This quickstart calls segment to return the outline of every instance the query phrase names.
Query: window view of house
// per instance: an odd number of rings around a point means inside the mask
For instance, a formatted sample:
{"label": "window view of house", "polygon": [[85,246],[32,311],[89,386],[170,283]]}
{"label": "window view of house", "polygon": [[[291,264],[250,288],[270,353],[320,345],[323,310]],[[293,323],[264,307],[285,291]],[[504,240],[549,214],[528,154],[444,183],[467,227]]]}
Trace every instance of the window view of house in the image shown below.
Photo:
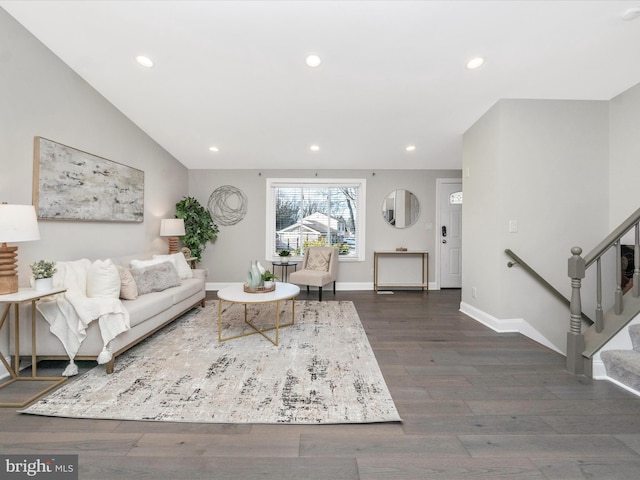
{"label": "window view of house", "polygon": [[333,246],[338,248],[342,257],[356,257],[360,248],[359,235],[359,215],[358,211],[360,188],[356,185],[322,186],[310,184],[306,185],[302,184],[294,186],[279,185],[272,188],[273,214],[273,230],[274,240],[272,253],[276,254],[283,250],[288,250],[295,256],[301,256],[308,246]]}

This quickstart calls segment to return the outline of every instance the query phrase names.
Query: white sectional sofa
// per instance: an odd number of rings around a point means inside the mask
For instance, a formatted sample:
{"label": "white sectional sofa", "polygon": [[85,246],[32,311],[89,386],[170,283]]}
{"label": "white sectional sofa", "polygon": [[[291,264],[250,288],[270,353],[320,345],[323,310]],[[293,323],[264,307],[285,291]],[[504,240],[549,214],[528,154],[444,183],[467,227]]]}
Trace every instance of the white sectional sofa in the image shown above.
{"label": "white sectional sofa", "polygon": [[[105,363],[107,373],[112,373],[116,357],[190,310],[198,306],[204,306],[205,294],[205,270],[193,269],[191,278],[181,278],[178,285],[163,290],[142,294],[131,300],[121,299],[122,305],[128,313],[130,324],[130,329],[120,333],[107,344],[112,357]],[[36,352],[39,359],[69,359],[66,349],[60,339],[50,331],[50,324],[42,316],[39,305],[36,320]],[[86,328],[86,338],[82,340],[74,360],[98,360],[105,347],[99,322],[94,319]],[[31,314],[20,316],[20,356],[31,356],[32,341]],[[133,260],[147,262],[153,258],[153,254],[129,255],[110,259],[112,264],[119,265],[128,269]],[[14,339],[15,335],[11,333],[11,355],[15,355]]]}

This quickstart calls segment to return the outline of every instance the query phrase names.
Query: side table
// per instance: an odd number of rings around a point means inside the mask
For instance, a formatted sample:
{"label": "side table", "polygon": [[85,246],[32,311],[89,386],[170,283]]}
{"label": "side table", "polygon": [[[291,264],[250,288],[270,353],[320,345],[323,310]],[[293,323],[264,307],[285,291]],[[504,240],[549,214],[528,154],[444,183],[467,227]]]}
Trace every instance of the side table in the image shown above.
{"label": "side table", "polygon": [[275,262],[271,262],[274,269],[274,274],[275,272],[275,267],[280,267],[282,271],[282,282],[287,282],[288,273],[288,269],[290,266],[294,267],[294,271],[297,271],[297,268],[298,262],[291,262],[284,263],[280,261],[273,261]]}
{"label": "side table", "polygon": [[[0,407],[23,407],[66,381],[68,377],[37,377],[36,335],[36,301],[42,298],[65,292],[66,289],[60,288],[43,291],[37,291],[31,288],[20,288],[18,292],[10,294],[0,295],[0,304],[4,304],[4,309],[0,318],[0,330],[9,316],[12,304],[14,306],[15,336],[15,345],[14,366],[12,367],[5,359],[4,355],[0,352],[0,359],[10,375],[10,379],[0,385],[1,389],[17,381],[42,381],[55,382],[23,402],[0,402]],[[20,376],[20,362],[19,347],[20,343],[19,316],[20,304],[31,302],[32,332],[31,376]]]}

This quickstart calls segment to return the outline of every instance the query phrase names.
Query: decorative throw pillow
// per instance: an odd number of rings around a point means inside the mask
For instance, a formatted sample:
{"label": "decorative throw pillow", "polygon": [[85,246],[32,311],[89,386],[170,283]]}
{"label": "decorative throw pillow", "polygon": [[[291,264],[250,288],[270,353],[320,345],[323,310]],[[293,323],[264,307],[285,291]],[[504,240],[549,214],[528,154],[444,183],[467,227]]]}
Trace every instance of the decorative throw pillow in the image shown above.
{"label": "decorative throw pillow", "polygon": [[131,269],[135,269],[158,264],[166,261],[166,259],[157,259],[141,260],[137,260],[135,259],[130,261],[130,267]]}
{"label": "decorative throw pillow", "polygon": [[328,253],[318,250],[313,249],[309,251],[309,255],[307,261],[306,268],[311,270],[322,271],[328,271],[329,266],[329,262],[331,253]]}
{"label": "decorative throw pillow", "polygon": [[110,259],[105,260],[97,260],[92,263],[88,271],[87,277],[86,296],[92,298],[100,297],[115,298],[119,298],[121,280],[117,269]]}
{"label": "decorative throw pillow", "polygon": [[134,300],[138,297],[138,293],[137,286],[133,277],[130,270],[120,265],[116,265],[120,278],[121,285],[120,286],[120,298],[127,300]]}
{"label": "decorative throw pillow", "polygon": [[185,255],[179,252],[174,254],[164,255],[153,255],[153,259],[161,259],[165,261],[169,260],[173,263],[177,270],[180,278],[183,279],[193,278],[193,272],[186,260]]}
{"label": "decorative throw pillow", "polygon": [[131,273],[135,281],[139,295],[142,295],[153,292],[161,291],[171,287],[179,286],[181,283],[178,273],[174,265],[169,261],[165,261],[158,264],[132,269]]}

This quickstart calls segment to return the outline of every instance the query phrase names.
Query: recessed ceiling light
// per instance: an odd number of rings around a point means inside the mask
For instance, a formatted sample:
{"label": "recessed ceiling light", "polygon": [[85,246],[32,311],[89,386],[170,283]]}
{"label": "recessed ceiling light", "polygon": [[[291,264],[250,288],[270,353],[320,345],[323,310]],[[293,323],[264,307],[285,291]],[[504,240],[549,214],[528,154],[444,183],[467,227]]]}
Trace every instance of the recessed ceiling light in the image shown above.
{"label": "recessed ceiling light", "polygon": [[469,69],[476,69],[483,65],[485,59],[481,57],[477,57],[472,59],[466,64],[466,68]]}
{"label": "recessed ceiling light", "polygon": [[316,54],[310,54],[305,58],[305,62],[309,67],[313,67],[313,68],[317,67],[322,63],[322,59]]}
{"label": "recessed ceiling light", "polygon": [[315,151],[319,151],[320,149],[321,148],[317,145],[312,145],[310,148],[310,150]]}
{"label": "recessed ceiling light", "polygon": [[414,145],[409,145],[406,147],[406,151],[411,152],[416,150],[416,146]]}
{"label": "recessed ceiling light", "polygon": [[215,146],[210,146],[209,149],[212,152],[219,152],[219,148]]}
{"label": "recessed ceiling light", "polygon": [[149,68],[153,67],[154,63],[151,59],[145,56],[141,55],[140,55],[136,57],[136,59],[137,63],[144,67]]}

